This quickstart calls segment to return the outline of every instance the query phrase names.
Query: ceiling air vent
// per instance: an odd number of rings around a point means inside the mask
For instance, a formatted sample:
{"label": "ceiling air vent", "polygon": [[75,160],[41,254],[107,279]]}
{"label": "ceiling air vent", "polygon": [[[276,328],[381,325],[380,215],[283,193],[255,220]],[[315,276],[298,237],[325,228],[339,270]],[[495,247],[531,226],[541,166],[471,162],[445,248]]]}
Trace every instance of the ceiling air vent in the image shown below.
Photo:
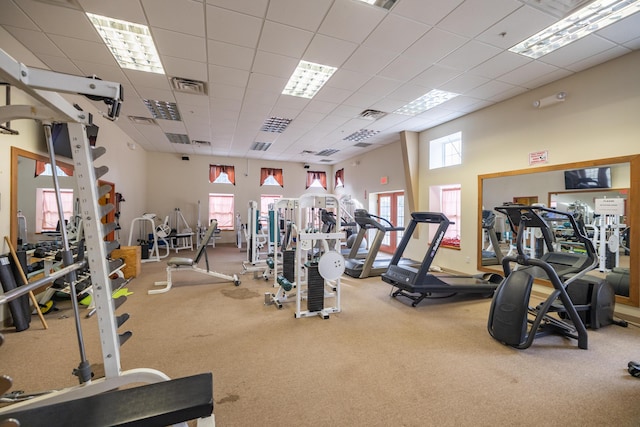
{"label": "ceiling air vent", "polygon": [[190,140],[188,136],[189,135],[183,134],[169,133],[165,133],[166,136],[171,143],[180,144],[190,145]]}
{"label": "ceiling air vent", "polygon": [[266,120],[260,130],[262,131],[269,132],[281,133],[285,130],[292,120],[292,119],[283,118],[279,117],[271,117]]}
{"label": "ceiling air vent", "polygon": [[304,150],[300,153],[304,155],[310,154],[312,155],[318,153],[315,151],[308,150]]}
{"label": "ceiling air vent", "polygon": [[202,81],[195,80],[179,77],[171,77],[171,84],[174,90],[180,92],[198,95],[207,95],[207,84]]}
{"label": "ceiling air vent", "polygon": [[360,142],[355,144],[354,143],[354,147],[365,148],[369,147],[374,144]]}
{"label": "ceiling air vent", "polygon": [[267,151],[270,147],[272,143],[266,142],[254,142],[250,149],[250,150],[255,151]]}
{"label": "ceiling air vent", "polygon": [[340,151],[341,150],[333,149],[326,149],[316,153],[316,155],[321,156],[330,156]]}
{"label": "ceiling air vent", "polygon": [[368,109],[361,112],[358,116],[359,118],[363,118],[365,119],[374,121],[383,117],[387,115],[387,113],[378,110]]}
{"label": "ceiling air vent", "polygon": [[153,125],[157,125],[157,123],[155,119],[146,117],[138,116],[128,116],[128,117],[132,122],[136,124]]}
{"label": "ceiling air vent", "polygon": [[145,99],[143,101],[153,117],[153,118],[158,119],[181,121],[181,117],[176,102]]}
{"label": "ceiling air vent", "polygon": [[198,140],[191,140],[192,144],[198,146],[211,146],[211,142],[210,141]]}

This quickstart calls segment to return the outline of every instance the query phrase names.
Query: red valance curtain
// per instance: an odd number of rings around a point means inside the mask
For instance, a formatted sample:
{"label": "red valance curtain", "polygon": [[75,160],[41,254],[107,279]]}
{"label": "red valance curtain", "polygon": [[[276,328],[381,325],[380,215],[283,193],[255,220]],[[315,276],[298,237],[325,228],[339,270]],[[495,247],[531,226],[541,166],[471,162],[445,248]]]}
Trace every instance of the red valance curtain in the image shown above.
{"label": "red valance curtain", "polygon": [[335,172],[335,182],[334,187],[344,186],[344,168],[343,168]]}
{"label": "red valance curtain", "polygon": [[234,166],[220,165],[210,165],[209,176],[209,182],[211,183],[215,182],[222,173],[226,173],[229,180],[235,186],[235,170]]}
{"label": "red valance curtain", "polygon": [[318,180],[319,182],[325,190],[327,189],[327,185],[326,174],[324,171],[308,171],[307,174],[306,187],[307,189],[313,184],[315,180]]}
{"label": "red valance curtain", "polygon": [[[35,166],[35,170],[34,177],[38,177],[40,175],[46,170],[46,166],[48,162],[37,160],[36,159]],[[73,167],[62,163],[58,163],[57,166],[68,176],[73,176]]]}
{"label": "red valance curtain", "polygon": [[282,169],[268,168],[261,168],[260,179],[260,184],[261,186],[265,184],[265,182],[269,176],[273,176],[277,183],[283,188],[283,174]]}

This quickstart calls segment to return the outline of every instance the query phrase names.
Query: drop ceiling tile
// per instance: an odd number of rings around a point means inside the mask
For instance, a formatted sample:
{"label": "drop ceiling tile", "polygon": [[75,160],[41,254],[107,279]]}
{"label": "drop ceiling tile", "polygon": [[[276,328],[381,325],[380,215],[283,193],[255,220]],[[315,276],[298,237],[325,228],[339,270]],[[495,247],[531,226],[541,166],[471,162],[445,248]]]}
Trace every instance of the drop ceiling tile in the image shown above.
{"label": "drop ceiling tile", "polygon": [[196,106],[198,110],[207,110],[203,114],[207,116],[209,115],[209,104],[210,100],[208,96],[204,95],[200,95],[185,93],[174,91],[174,96],[179,105],[182,106],[182,105],[189,106],[192,111]]}
{"label": "drop ceiling tile", "polygon": [[305,108],[305,111],[327,114],[331,113],[339,104],[312,99]]}
{"label": "drop ceiling tile", "polygon": [[417,61],[423,62],[426,66],[437,62],[454,51],[462,46],[469,41],[469,39],[438,28],[433,28],[425,34],[404,52],[403,55]]}
{"label": "drop ceiling tile", "polygon": [[446,1],[438,0],[402,0],[395,4],[390,12],[431,25],[435,25],[448,15],[465,0],[450,0]]}
{"label": "drop ceiling tile", "polygon": [[324,84],[327,86],[345,89],[357,90],[359,88],[372,78],[372,75],[367,74],[348,70],[341,68],[336,71],[329,80]]}
{"label": "drop ceiling tile", "polygon": [[535,77],[519,86],[530,89],[533,89],[566,77],[572,74],[572,72],[568,70],[564,69],[555,69],[555,70],[546,74],[540,75]]}
{"label": "drop ceiling tile", "polygon": [[630,16],[615,24],[596,32],[597,35],[616,43],[623,44],[640,37],[640,13],[635,14]]}
{"label": "drop ceiling tile", "polygon": [[269,0],[206,0],[207,4],[218,6],[227,9],[251,15],[262,18],[265,16]]}
{"label": "drop ceiling tile", "polygon": [[490,80],[484,77],[476,76],[472,75],[468,73],[457,77],[440,86],[440,89],[451,92],[461,94],[467,94],[471,91],[480,86],[488,82]]}
{"label": "drop ceiling tile", "polygon": [[[194,80],[204,81],[208,81],[208,64],[201,61],[194,61],[181,58],[177,58],[166,55],[162,57],[162,62],[166,75],[186,78]],[[203,61],[206,58],[202,58]]]}
{"label": "drop ceiling tile", "polygon": [[534,34],[554,23],[557,19],[547,14],[529,6],[524,6],[514,12],[490,27],[479,35],[476,40],[484,42],[500,48],[507,49],[519,43]]}
{"label": "drop ceiling tile", "polygon": [[171,87],[166,75],[155,73],[150,73],[142,71],[126,69],[122,69],[123,72],[131,83],[136,87],[143,87],[152,88],[170,91]]}
{"label": "drop ceiling tile", "polygon": [[3,27],[16,39],[32,52],[37,54],[42,53],[51,56],[66,56],[46,35],[46,34],[39,31],[36,31],[10,26]]}
{"label": "drop ceiling tile", "polygon": [[444,58],[439,63],[439,64],[461,70],[468,70],[499,54],[501,50],[493,46],[483,43],[475,41],[471,41],[466,44]]}
{"label": "drop ceiling tile", "polygon": [[554,66],[538,61],[532,61],[520,67],[501,76],[499,80],[518,86],[525,86],[526,83],[540,76],[544,76],[559,69]]}
{"label": "drop ceiling tile", "polygon": [[376,28],[362,45],[372,48],[384,50],[397,53],[402,53],[418,39],[426,33],[430,28],[429,26],[400,16],[389,14]]}
{"label": "drop ceiling tile", "polygon": [[343,102],[345,105],[358,107],[362,110],[369,108],[371,105],[381,99],[381,97],[377,95],[364,92],[355,92],[350,96]]}
{"label": "drop ceiling tile", "polygon": [[384,110],[387,111],[394,111],[398,108],[405,104],[414,100],[422,96],[430,90],[430,87],[426,87],[422,85],[418,85],[410,83],[406,83],[400,87],[387,96],[387,99],[397,100],[397,101],[402,103],[395,108]]}
{"label": "drop ceiling tile", "polygon": [[[323,34],[340,39],[349,41],[361,44],[386,16],[386,12],[380,8],[367,7],[366,5],[356,1],[342,0],[337,0],[331,8],[322,23],[318,31]],[[357,26],[353,24],[357,22]]]}
{"label": "drop ceiling tile", "polygon": [[469,97],[483,99],[489,99],[502,93],[513,89],[513,85],[495,80],[491,80],[479,86],[472,90],[465,93],[466,96]]}
{"label": "drop ceiling tile", "polygon": [[279,78],[274,76],[270,76],[265,74],[256,73],[252,73],[250,76],[249,81],[247,85],[247,89],[253,89],[275,93],[280,94],[286,85],[288,78]]}
{"label": "drop ceiling tile", "polygon": [[198,62],[202,62],[206,56],[207,50],[204,38],[167,30],[160,28],[152,27],[151,32],[157,49],[162,58],[163,55],[190,60]]}
{"label": "drop ceiling tile", "polygon": [[75,75],[82,75],[81,71],[72,61],[65,57],[47,55],[45,54],[38,54],[37,56],[44,64],[52,70],[63,73]]}
{"label": "drop ceiling tile", "polygon": [[281,94],[277,92],[261,90],[253,89],[246,89],[245,96],[243,102],[243,108],[247,105],[261,105],[268,106],[271,110]]}
{"label": "drop ceiling tile", "polygon": [[422,62],[416,61],[404,55],[401,55],[379,73],[380,76],[406,81],[410,80],[415,77],[423,71],[424,71],[425,66]]}
{"label": "drop ceiling tile", "polygon": [[2,14],[0,14],[0,25],[8,25],[19,28],[37,31],[40,30],[36,24],[17,6],[11,1],[2,1]]}
{"label": "drop ceiling tile", "polygon": [[305,60],[316,63],[337,67],[341,66],[345,61],[357,49],[357,44],[318,34],[316,34],[312,40],[303,58]]}
{"label": "drop ceiling tile", "polygon": [[253,48],[257,47],[259,37],[263,20],[252,16],[208,5],[207,6],[206,16],[207,32],[207,38],[219,41],[227,42],[247,47]]}
{"label": "drop ceiling tile", "polygon": [[315,99],[327,102],[341,103],[350,96],[352,92],[348,90],[327,86],[326,85],[315,95],[314,99]]}
{"label": "drop ceiling tile", "polygon": [[469,71],[473,74],[489,78],[496,78],[525,64],[532,61],[532,60],[524,56],[507,51],[504,51],[474,68]]}
{"label": "drop ceiling tile", "polygon": [[101,64],[110,65],[116,64],[115,59],[104,43],[88,41],[64,36],[51,34],[49,37],[53,42],[65,55],[71,59],[77,59]]}
{"label": "drop ceiling tile", "polygon": [[466,0],[458,7],[442,20],[438,23],[438,27],[467,37],[474,37],[481,33],[498,21],[507,16],[518,8],[523,6],[521,2],[516,0]]}
{"label": "drop ceiling tile", "polygon": [[317,30],[333,2],[333,0],[270,0],[267,15],[267,19],[306,30],[313,31]]}
{"label": "drop ceiling tile", "polygon": [[137,91],[139,95],[142,99],[146,99],[162,101],[171,102],[176,102],[174,95],[171,90],[164,90],[156,88],[148,87],[138,87]]}
{"label": "drop ceiling tile", "polygon": [[[73,60],[74,64],[79,68],[84,76],[89,76],[94,75],[103,80],[115,82],[122,84],[128,82],[128,79],[119,66],[114,63],[114,65],[110,66],[102,64],[98,64],[80,60]],[[125,90],[125,99],[128,99],[128,94]]]}
{"label": "drop ceiling tile", "polygon": [[366,82],[360,89],[359,87],[358,92],[370,94],[375,96],[381,98],[396,90],[402,85],[402,81],[395,79],[388,78],[377,76]]}
{"label": "drop ceiling tile", "polygon": [[634,39],[624,43],[624,47],[628,48],[629,49],[636,50],[640,49],[640,37]]}
{"label": "drop ceiling tile", "polygon": [[231,68],[218,66],[209,64],[209,81],[213,84],[223,85],[238,86],[243,88],[247,84],[250,72]]}
{"label": "drop ceiling tile", "polygon": [[395,53],[388,51],[380,51],[360,45],[344,64],[342,68],[343,69],[359,72],[366,70],[367,73],[376,74],[394,60],[397,55]]}
{"label": "drop ceiling tile", "polygon": [[249,71],[251,67],[255,53],[255,49],[253,49],[222,42],[218,42],[213,40],[207,40],[207,59],[208,63],[226,67]]}
{"label": "drop ceiling tile", "polygon": [[436,64],[430,67],[410,81],[410,83],[430,88],[435,88],[456,77],[463,73],[460,70]]}
{"label": "drop ceiling tile", "polygon": [[291,57],[300,58],[308,46],[313,36],[312,32],[270,21],[266,21],[264,24],[258,47],[259,50],[275,53]]}
{"label": "drop ceiling tile", "polygon": [[127,21],[145,25],[148,24],[143,10],[140,3],[141,2],[128,0],[111,0],[107,1],[101,0],[78,0],[85,11],[103,16]]}
{"label": "drop ceiling tile", "polygon": [[255,57],[252,69],[252,73],[258,73],[270,75],[272,76],[286,78],[288,80],[296,68],[300,60],[294,58],[258,50]]}
{"label": "drop ceiling tile", "polygon": [[612,42],[595,35],[591,34],[544,56],[538,59],[543,62],[559,67],[564,67],[605,51],[615,46]]}
{"label": "drop ceiling tile", "polygon": [[[62,7],[56,6],[42,2],[32,1],[21,1],[20,6],[31,18],[43,32],[53,34],[81,39],[86,41],[101,42],[100,37],[84,12],[66,7]],[[70,21],[75,24],[69,25]]]}
{"label": "drop ceiling tile", "polygon": [[205,37],[204,18],[204,7],[202,3],[189,0],[141,0],[148,22],[149,26],[160,28],[201,37]]}

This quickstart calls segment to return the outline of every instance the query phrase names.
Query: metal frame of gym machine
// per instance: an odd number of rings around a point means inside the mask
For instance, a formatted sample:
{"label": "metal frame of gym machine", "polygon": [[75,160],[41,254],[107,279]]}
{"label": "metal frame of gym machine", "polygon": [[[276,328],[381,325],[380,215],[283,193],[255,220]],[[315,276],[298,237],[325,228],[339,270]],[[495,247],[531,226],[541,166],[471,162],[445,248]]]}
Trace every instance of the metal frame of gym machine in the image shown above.
{"label": "metal frame of gym machine", "polygon": [[[91,274],[105,377],[92,381],[89,363],[86,358],[78,314],[76,305],[76,328],[81,358],[80,366],[73,372],[79,377],[80,385],[36,397],[0,409],[0,423],[9,422],[18,425],[10,418],[12,414],[28,412],[32,410],[45,411],[53,405],[96,396],[104,392],[137,383],[160,383],[171,380],[167,375],[155,369],[141,368],[121,371],[119,346],[130,336],[130,332],[119,335],[117,329],[129,316],[117,318],[114,313],[116,308],[112,294],[108,254],[117,246],[117,242],[105,242],[102,238],[115,228],[115,223],[103,225],[100,219],[115,207],[111,205],[100,206],[97,199],[110,190],[109,186],[98,187],[97,179],[109,170],[106,166],[93,168],[93,162],[106,151],[103,147],[91,147],[86,132],[86,126],[92,123],[92,115],[80,110],[63,98],[58,92],[84,95],[93,100],[104,101],[109,107],[105,117],[113,121],[119,116],[122,99],[122,86],[118,83],[91,78],[63,74],[47,70],[32,68],[22,64],[0,49],[0,80],[21,90],[42,105],[11,105],[0,107],[0,123],[18,119],[31,119],[43,121],[52,166],[56,166],[51,133],[51,123],[67,123],[75,173],[77,181],[86,243],[86,254]],[[0,295],[0,304],[4,304],[65,275],[73,282],[75,271],[83,267],[85,262],[73,263],[70,250],[66,250],[65,267],[50,276]],[[202,425],[214,425],[212,400],[203,404],[196,418],[201,417]],[[62,229],[62,235],[66,235],[66,230]],[[72,297],[75,306],[78,302]]]}

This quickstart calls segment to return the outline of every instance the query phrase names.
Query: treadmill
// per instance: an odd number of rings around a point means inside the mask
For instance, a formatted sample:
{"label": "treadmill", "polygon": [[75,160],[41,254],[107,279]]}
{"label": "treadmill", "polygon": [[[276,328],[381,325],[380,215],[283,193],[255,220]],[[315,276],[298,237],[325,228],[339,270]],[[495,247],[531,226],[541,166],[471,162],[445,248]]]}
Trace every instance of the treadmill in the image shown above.
{"label": "treadmill", "polygon": [[[354,212],[354,220],[359,226],[359,230],[353,243],[349,254],[345,259],[345,274],[355,278],[365,278],[373,276],[379,276],[386,271],[390,263],[392,257],[383,255],[379,257],[379,250],[383,240],[387,232],[396,231],[404,231],[404,227],[396,227],[384,218],[369,213],[364,209],[356,209]],[[364,253],[359,253],[359,249],[364,238],[368,231],[373,229],[377,230],[368,251]],[[408,260],[402,260],[405,264]]]}
{"label": "treadmill", "polygon": [[[411,214],[412,218],[386,272],[382,274],[382,280],[399,289],[392,293],[392,297],[403,296],[413,301],[411,306],[416,307],[423,299],[434,296],[433,294],[445,294],[437,297],[451,296],[461,293],[476,293],[488,297],[492,296],[502,279],[502,275],[490,273],[484,275],[472,276],[455,275],[447,273],[433,273],[429,271],[431,265],[448,227],[452,223],[443,213],[427,212],[415,212]],[[419,224],[433,224],[438,226],[437,230],[432,239],[421,264],[417,267],[400,263],[402,255]]]}
{"label": "treadmill", "polygon": [[493,250],[492,251],[486,250],[482,250],[482,266],[495,265],[501,265],[504,256],[500,248],[500,246],[495,229],[496,216],[494,212],[490,210],[482,210],[482,227],[489,237],[490,246]]}

